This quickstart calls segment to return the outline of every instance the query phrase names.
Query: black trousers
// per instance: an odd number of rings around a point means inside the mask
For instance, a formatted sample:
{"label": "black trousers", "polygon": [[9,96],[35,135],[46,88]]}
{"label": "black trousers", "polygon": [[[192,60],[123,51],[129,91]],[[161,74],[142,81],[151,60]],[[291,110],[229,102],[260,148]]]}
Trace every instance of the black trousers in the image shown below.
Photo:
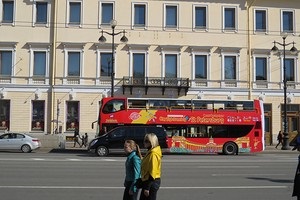
{"label": "black trousers", "polygon": [[149,196],[147,198],[144,194],[144,190],[143,188],[141,192],[140,199],[138,200],[156,200],[157,194],[157,190],[158,192],[161,182],[161,180],[159,179],[155,179],[153,183],[150,188],[149,192]]}
{"label": "black trousers", "polygon": [[133,195],[129,195],[129,192],[132,182],[127,182],[126,185],[123,195],[123,200],[137,200],[137,198],[138,192],[134,193]]}

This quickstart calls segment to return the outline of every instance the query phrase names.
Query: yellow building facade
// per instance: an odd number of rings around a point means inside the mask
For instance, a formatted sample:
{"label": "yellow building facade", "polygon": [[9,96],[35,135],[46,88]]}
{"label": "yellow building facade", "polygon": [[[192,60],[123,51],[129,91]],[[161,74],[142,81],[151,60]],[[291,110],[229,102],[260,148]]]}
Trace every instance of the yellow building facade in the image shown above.
{"label": "yellow building facade", "polygon": [[[111,70],[114,66],[115,77],[114,82],[114,96],[141,97],[162,97],[188,99],[198,98],[203,99],[231,99],[235,100],[262,99],[265,105],[265,125],[268,144],[275,143],[278,131],[282,129],[283,120],[284,88],[283,80],[284,58],[287,77],[287,98],[288,130],[290,134],[297,132],[300,126],[300,87],[299,52],[290,53],[290,49],[294,46],[300,50],[300,5],[298,0],[276,0],[176,1],[138,0],[134,1],[124,0],[30,0],[26,1],[8,0],[0,0],[0,20],[0,112],[1,130],[18,131],[47,134],[54,133],[73,133],[75,127],[79,127],[80,132],[95,133],[90,124],[97,119],[100,101],[103,97],[111,95]],[[174,87],[143,87],[148,80],[162,82],[175,79]],[[115,19],[117,23],[112,37],[111,19]],[[107,42],[98,42],[103,29]],[[274,42],[279,49],[278,53],[271,52]],[[284,54],[283,47],[283,37],[287,36],[285,41],[287,45]],[[119,40],[125,35],[129,41],[124,43]],[[180,85],[181,81],[188,81],[188,87]]]}

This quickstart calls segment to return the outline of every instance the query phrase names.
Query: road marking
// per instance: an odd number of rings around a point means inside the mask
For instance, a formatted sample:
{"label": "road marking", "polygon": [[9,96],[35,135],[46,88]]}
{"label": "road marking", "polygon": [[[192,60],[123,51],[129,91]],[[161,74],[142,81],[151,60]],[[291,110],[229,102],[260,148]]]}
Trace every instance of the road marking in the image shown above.
{"label": "road marking", "polygon": [[39,158],[32,158],[32,160],[38,161],[42,161],[47,159]]}
{"label": "road marking", "polygon": [[229,166],[198,166],[197,168],[212,169],[212,168],[214,169],[218,169],[223,168],[221,169],[228,168],[232,169],[235,168],[241,169],[252,168],[260,168],[260,166],[237,166],[231,165]]}
{"label": "road marking", "polygon": [[[202,187],[198,186],[200,187],[160,187],[160,189],[284,189],[289,187],[287,186],[212,186]],[[98,186],[100,187],[86,186],[0,186],[0,189],[4,188],[7,189],[19,188],[20,189],[122,189],[123,191],[124,187],[104,187]]]}
{"label": "road marking", "polygon": [[160,187],[163,189],[274,189],[289,188],[286,186],[222,186],[212,187],[214,186],[210,187],[209,186],[207,187]]}
{"label": "road marking", "polygon": [[66,160],[73,161],[83,161],[80,159],[68,159]]}
{"label": "road marking", "polygon": [[212,174],[212,176],[261,176],[259,177],[268,176],[287,176],[287,174]]}

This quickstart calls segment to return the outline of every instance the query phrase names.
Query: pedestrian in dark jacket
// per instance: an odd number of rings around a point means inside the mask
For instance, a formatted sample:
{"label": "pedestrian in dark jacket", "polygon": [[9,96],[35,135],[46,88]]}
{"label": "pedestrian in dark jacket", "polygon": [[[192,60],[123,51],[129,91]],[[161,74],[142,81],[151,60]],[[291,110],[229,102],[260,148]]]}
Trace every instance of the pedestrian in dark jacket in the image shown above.
{"label": "pedestrian in dark jacket", "polygon": [[136,181],[140,178],[141,166],[141,158],[142,158],[139,146],[132,140],[126,140],[124,144],[124,150],[127,155],[127,158],[125,164],[126,174],[124,184],[125,188],[123,196],[123,200],[137,200],[138,192],[138,190],[136,186]]}
{"label": "pedestrian in dark jacket", "polygon": [[300,154],[298,157],[298,165],[297,167],[295,176],[294,181],[294,186],[292,195],[293,197],[296,196],[297,198],[297,200],[300,200]]}
{"label": "pedestrian in dark jacket", "polygon": [[279,131],[279,132],[277,136],[277,140],[278,142],[275,148],[277,148],[279,145],[280,143],[282,146],[283,142],[283,136],[282,131]]}
{"label": "pedestrian in dark jacket", "polygon": [[74,132],[73,141],[74,139],[74,146],[73,147],[77,146],[76,145],[77,143],[80,147],[81,145],[79,142],[79,137],[80,137],[78,128],[76,128]]}
{"label": "pedestrian in dark jacket", "polygon": [[294,148],[292,149],[293,151],[297,149],[299,152],[300,150],[300,135],[299,133],[296,137],[295,143],[296,141]]}

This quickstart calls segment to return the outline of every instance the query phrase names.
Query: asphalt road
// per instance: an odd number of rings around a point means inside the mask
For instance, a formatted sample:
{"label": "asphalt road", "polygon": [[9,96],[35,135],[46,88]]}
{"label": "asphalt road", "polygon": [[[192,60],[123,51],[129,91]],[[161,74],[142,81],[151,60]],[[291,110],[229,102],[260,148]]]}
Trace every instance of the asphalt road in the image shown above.
{"label": "asphalt road", "polygon": [[[241,154],[237,156],[211,155],[164,155],[163,160],[162,184],[158,194],[158,199],[163,200],[215,200],[219,199],[242,200],[289,200],[296,199],[291,197],[294,175],[297,162],[298,153],[283,153],[278,151],[255,154]],[[56,200],[60,199],[67,200],[113,200],[122,199],[123,190],[124,168],[125,157],[116,155],[104,158],[96,157],[92,154],[83,151],[63,152],[38,152],[28,154],[12,152],[0,152],[0,188],[1,200],[17,200],[22,199],[31,200]]]}

